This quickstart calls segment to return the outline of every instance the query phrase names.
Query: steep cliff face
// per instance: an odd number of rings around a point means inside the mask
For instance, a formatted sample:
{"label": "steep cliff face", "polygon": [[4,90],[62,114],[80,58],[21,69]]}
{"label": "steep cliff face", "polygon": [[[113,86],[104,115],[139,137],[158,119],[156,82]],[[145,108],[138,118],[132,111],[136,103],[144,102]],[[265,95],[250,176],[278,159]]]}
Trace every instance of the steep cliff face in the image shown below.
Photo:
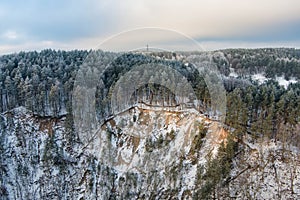
{"label": "steep cliff face", "polygon": [[[223,147],[228,141],[229,133],[217,122],[211,121],[192,109],[180,111],[170,108],[156,108],[137,106],[125,111],[110,119],[85,142],[80,141],[83,133],[74,134],[71,138],[67,118],[42,118],[34,115],[25,109],[21,107],[5,113],[1,116],[0,155],[1,190],[0,195],[2,199],[199,199],[208,190],[214,189],[208,196],[223,199],[235,196],[239,199],[252,198],[261,198],[270,199],[279,198],[286,199],[299,197],[300,191],[300,169],[299,158],[297,149],[289,148],[280,148],[282,144],[268,143],[249,143],[246,137],[233,158],[232,166],[226,177],[219,179],[212,175],[219,172],[212,171],[214,158],[221,157],[217,150]],[[218,179],[214,185],[209,185],[209,178]]]}
{"label": "steep cliff face", "polygon": [[[195,188],[198,168],[205,162],[205,156],[219,144],[207,145],[205,152],[197,151],[201,146],[205,147],[205,138],[206,130],[210,127],[217,129],[217,124],[208,122],[194,110],[178,111],[170,110],[170,108],[164,108],[164,110],[135,107],[121,114],[110,120],[104,125],[102,130],[89,148],[89,153],[95,156],[97,161],[113,169],[115,177],[111,191],[111,195],[121,199],[130,199],[139,197],[143,199],[155,198],[160,199],[192,197],[192,192]],[[208,135],[215,133],[220,130],[214,130],[214,132],[209,132]],[[209,140],[208,142],[212,144],[214,140]],[[207,149],[209,145],[212,149]]]}
{"label": "steep cliff face", "polygon": [[72,198],[74,193],[69,191],[76,191],[76,187],[78,183],[79,174],[76,173],[80,159],[76,158],[76,150],[79,146],[74,143],[74,146],[68,146],[64,128],[64,122],[65,118],[60,119],[42,118],[35,116],[24,108],[20,107],[4,114],[1,118],[1,195],[2,199],[33,199]]}
{"label": "steep cliff face", "polygon": [[248,138],[244,139],[243,152],[234,159],[234,166],[231,172],[231,181],[229,185],[232,197],[236,197],[239,199],[300,199],[300,158],[299,149],[293,146],[279,142],[276,142],[264,139],[257,143],[246,142],[251,139]]}

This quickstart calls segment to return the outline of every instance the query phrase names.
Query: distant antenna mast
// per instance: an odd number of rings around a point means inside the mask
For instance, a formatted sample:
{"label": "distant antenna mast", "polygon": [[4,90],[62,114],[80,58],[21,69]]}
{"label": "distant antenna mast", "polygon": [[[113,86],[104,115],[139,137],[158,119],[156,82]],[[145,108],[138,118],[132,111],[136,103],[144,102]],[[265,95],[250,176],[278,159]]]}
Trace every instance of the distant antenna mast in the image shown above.
{"label": "distant antenna mast", "polygon": [[146,47],[147,53],[149,51],[149,47],[147,43]]}

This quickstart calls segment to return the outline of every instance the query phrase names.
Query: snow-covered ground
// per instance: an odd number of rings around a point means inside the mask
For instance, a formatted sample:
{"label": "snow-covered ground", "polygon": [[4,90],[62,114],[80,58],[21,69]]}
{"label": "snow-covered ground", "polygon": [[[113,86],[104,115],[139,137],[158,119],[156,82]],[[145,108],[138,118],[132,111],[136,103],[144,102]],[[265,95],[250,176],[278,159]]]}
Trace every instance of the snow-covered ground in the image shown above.
{"label": "snow-covered ground", "polygon": [[[292,83],[297,83],[298,81],[294,78],[292,77],[288,80],[285,79],[284,76],[276,76],[275,79],[279,84],[285,88],[286,88]],[[271,79],[269,78],[267,78],[264,73],[257,73],[247,77],[252,79],[256,81],[260,84],[261,84]],[[230,72],[228,76],[234,78],[238,78],[239,76],[235,71],[235,69],[230,67]]]}
{"label": "snow-covered ground", "polygon": [[269,79],[267,78],[266,78],[264,74],[259,73],[257,74],[251,75],[252,80],[253,80],[257,81],[261,84],[267,81]]}
{"label": "snow-covered ground", "polygon": [[300,199],[300,164],[299,149],[293,146],[270,140],[261,141],[257,143],[248,143],[249,138],[245,138],[244,143],[245,143],[244,152],[241,156],[236,158],[234,162],[235,164],[232,172],[233,180],[230,184],[231,196],[237,199]]}
{"label": "snow-covered ground", "polygon": [[[191,110],[166,110],[144,106],[132,108],[110,119],[88,143],[77,142],[69,143],[68,139],[69,135],[64,130],[64,119],[42,118],[36,117],[22,106],[2,115],[6,129],[1,129],[1,161],[0,194],[9,199],[108,199],[113,197],[117,199],[132,199],[157,197],[157,199],[171,199],[175,198],[192,199],[194,192],[202,186],[197,185],[200,167],[205,165],[208,153],[217,154],[219,144],[226,139],[226,132],[219,123],[208,119],[198,113]],[[299,151],[296,147],[288,146],[268,140],[254,143],[250,143],[250,138],[244,138],[242,149],[233,160],[233,165],[230,184],[220,189],[220,197],[243,199],[300,199],[300,162]],[[199,149],[195,149],[195,139],[199,132],[198,126],[203,122],[208,130]]]}
{"label": "snow-covered ground", "polygon": [[288,80],[285,80],[283,76],[279,76],[281,77],[276,77],[276,79],[275,79],[279,84],[280,85],[285,86],[283,87],[287,88],[289,84],[293,83],[297,83],[297,80],[295,78],[291,78],[291,79],[287,81]]}
{"label": "snow-covered ground", "polygon": [[235,72],[234,68],[231,68],[230,66],[230,72],[229,77],[232,77],[237,78],[238,76],[239,75]]}

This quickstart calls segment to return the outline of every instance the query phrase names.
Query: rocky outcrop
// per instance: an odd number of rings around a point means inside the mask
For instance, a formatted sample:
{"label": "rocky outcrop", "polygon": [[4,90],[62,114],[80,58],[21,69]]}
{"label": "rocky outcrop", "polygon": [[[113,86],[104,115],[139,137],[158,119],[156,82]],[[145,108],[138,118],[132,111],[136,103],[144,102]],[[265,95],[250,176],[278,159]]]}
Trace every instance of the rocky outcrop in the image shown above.
{"label": "rocky outcrop", "polygon": [[[35,116],[24,108],[17,108],[1,115],[0,156],[0,195],[1,199],[197,199],[200,192],[204,193],[207,180],[207,174],[209,163],[212,159],[219,156],[218,151],[219,147],[227,143],[228,133],[219,123],[208,119],[193,109],[181,110],[164,110],[136,107],[132,108],[111,118],[96,131],[88,134],[89,138],[82,132],[77,134],[68,123],[68,115],[59,119]],[[284,199],[298,198],[300,193],[299,160],[297,149],[289,148],[282,149],[280,144],[271,143],[251,144],[246,137],[244,142],[234,156],[231,169],[228,175],[214,190],[208,197],[222,199],[233,197],[240,199],[250,198],[267,199],[279,198]]]}

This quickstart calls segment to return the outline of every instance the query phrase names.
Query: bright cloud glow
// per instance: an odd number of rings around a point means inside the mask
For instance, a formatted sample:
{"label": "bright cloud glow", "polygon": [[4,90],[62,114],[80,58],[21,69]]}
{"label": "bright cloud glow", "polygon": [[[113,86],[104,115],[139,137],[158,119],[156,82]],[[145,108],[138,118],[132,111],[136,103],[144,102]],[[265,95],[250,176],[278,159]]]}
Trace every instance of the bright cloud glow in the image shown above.
{"label": "bright cloud glow", "polygon": [[4,33],[4,37],[11,40],[17,39],[18,37],[17,33],[14,31],[6,31],[8,32]]}

